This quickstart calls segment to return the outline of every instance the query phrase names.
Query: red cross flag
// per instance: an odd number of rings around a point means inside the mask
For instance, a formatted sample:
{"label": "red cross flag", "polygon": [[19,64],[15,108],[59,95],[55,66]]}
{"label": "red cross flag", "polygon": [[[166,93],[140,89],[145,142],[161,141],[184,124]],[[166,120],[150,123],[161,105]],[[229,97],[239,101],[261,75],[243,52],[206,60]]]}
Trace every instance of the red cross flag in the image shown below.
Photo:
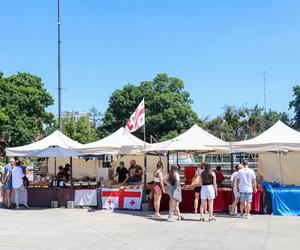
{"label": "red cross flag", "polygon": [[130,132],[134,132],[139,129],[139,128],[145,124],[145,115],[144,98],[134,112],[127,121],[126,127],[124,128]]}
{"label": "red cross flag", "polygon": [[106,188],[102,188],[101,190],[102,208],[105,209],[133,209],[135,210],[140,209],[141,205],[142,198],[142,194],[143,190],[141,189],[126,189]]}

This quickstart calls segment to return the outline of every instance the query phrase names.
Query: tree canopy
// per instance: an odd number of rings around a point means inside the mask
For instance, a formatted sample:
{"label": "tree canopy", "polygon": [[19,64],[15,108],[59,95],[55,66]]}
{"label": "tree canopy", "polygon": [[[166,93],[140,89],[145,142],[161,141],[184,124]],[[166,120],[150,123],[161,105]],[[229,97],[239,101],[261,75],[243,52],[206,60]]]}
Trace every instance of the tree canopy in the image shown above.
{"label": "tree canopy", "polygon": [[291,101],[289,105],[291,110],[293,107],[295,115],[293,121],[294,123],[294,127],[299,130],[300,130],[300,86],[298,85],[297,85],[293,88],[293,92],[294,100]]}
{"label": "tree canopy", "polygon": [[281,113],[276,111],[270,110],[266,111],[262,108],[257,105],[252,108],[245,107],[241,107],[227,106],[222,116],[219,116],[211,120],[206,121],[205,125],[208,131],[224,140],[229,141],[236,141],[248,139],[255,137],[269,128],[273,125],[279,120],[289,124],[289,118],[286,112]]}
{"label": "tree canopy", "polygon": [[[120,90],[116,90],[109,99],[109,105],[107,110],[104,115],[103,124],[99,128],[100,135],[103,137],[115,131],[120,127],[124,127],[127,120],[134,111],[143,98],[145,99],[145,107],[146,115],[145,119],[146,123],[146,140],[149,141],[150,134],[158,140],[162,140],[169,139],[181,133],[192,126],[193,124],[201,122],[196,114],[191,107],[192,101],[189,93],[184,88],[184,82],[178,78],[170,77],[166,74],[159,74],[151,81],[144,81],[137,85],[127,84]],[[143,132],[141,128],[134,134],[142,139],[143,137]]]}
{"label": "tree canopy", "polygon": [[96,127],[91,120],[91,116],[90,115],[86,115],[82,116],[77,119],[75,119],[74,115],[70,114],[72,115],[65,115],[62,120],[62,132],[67,136],[83,144],[95,141],[99,138],[97,133],[97,129]]}
{"label": "tree canopy", "polygon": [[5,78],[1,72],[0,77],[0,135],[6,137],[10,146],[18,146],[30,143],[36,139],[43,131],[44,125],[51,123],[54,118],[53,114],[46,111],[46,108],[53,104],[53,99],[44,87],[42,79],[29,73],[18,73]]}

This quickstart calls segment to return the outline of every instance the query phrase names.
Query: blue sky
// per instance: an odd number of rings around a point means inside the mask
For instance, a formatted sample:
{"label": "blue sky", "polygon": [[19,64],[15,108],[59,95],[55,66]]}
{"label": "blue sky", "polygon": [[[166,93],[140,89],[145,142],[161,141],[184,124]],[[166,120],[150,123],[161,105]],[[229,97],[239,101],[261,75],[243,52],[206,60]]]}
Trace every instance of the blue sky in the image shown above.
{"label": "blue sky", "polygon": [[[136,0],[119,0],[109,1],[87,0],[61,0],[62,46],[62,84],[64,89],[62,110],[88,111],[93,106],[105,113],[111,93],[128,82],[136,84],[144,80],[152,80],[157,73],[163,72],[182,79],[194,102],[193,108],[201,117],[221,115],[224,105],[263,105],[263,70],[267,70],[267,107],[281,111],[288,111],[288,104],[292,97],[292,87],[300,82],[300,33],[299,29],[300,19],[300,1],[259,0],[245,1],[210,1],[154,0],[150,1]],[[22,70],[42,77],[48,91],[56,98],[57,78],[57,0],[11,0],[1,2],[0,25],[1,29],[0,50],[0,69],[7,76]],[[57,114],[57,102],[49,110]]]}

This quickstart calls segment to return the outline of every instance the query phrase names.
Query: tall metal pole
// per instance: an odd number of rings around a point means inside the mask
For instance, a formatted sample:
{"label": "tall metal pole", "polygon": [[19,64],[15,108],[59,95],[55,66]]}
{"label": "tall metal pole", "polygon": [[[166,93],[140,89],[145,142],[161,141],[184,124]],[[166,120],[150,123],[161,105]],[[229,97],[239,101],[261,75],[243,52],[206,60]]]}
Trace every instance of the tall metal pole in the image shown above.
{"label": "tall metal pole", "polygon": [[263,77],[264,91],[264,109],[266,113],[267,110],[266,95],[266,72],[264,69],[263,73]]}
{"label": "tall metal pole", "polygon": [[60,0],[58,0],[58,111],[59,125],[59,129],[61,132],[62,125],[61,108],[61,72],[61,46],[60,29],[60,24],[61,26],[60,19]]}

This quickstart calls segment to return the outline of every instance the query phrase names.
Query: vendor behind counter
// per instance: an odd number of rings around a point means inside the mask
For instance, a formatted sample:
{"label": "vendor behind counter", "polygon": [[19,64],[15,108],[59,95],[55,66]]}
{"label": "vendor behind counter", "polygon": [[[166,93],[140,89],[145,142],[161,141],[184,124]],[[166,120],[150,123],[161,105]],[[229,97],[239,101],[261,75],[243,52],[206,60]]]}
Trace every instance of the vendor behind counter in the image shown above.
{"label": "vendor behind counter", "polygon": [[143,170],[141,166],[137,165],[136,161],[135,160],[131,160],[130,163],[129,171],[130,177],[128,181],[128,184],[131,185],[138,185],[142,184],[142,182]]}

